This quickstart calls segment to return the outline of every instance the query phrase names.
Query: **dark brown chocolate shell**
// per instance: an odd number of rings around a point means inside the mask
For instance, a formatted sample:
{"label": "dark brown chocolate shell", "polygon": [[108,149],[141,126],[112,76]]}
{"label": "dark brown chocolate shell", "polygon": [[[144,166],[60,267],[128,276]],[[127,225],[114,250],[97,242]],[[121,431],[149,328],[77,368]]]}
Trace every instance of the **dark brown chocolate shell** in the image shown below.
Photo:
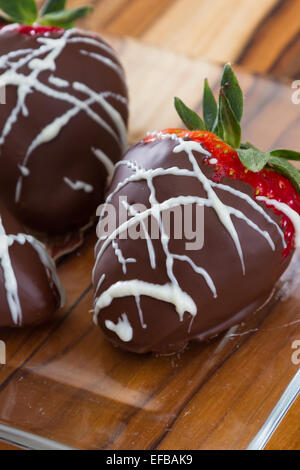
{"label": "dark brown chocolate shell", "polygon": [[64,303],[64,292],[59,281],[54,263],[44,247],[38,240],[24,232],[21,226],[9,212],[5,206],[0,201],[0,295],[1,299],[0,306],[0,327],[16,327],[39,324],[49,319]]}
{"label": "dark brown chocolate shell", "polygon": [[95,215],[96,209],[104,197],[107,181],[111,176],[114,163],[119,160],[126,146],[126,136],[128,112],[127,91],[123,70],[114,51],[98,36],[75,29],[41,34],[20,34],[17,25],[4,28],[0,31],[0,86],[6,87],[6,104],[1,105],[0,126],[0,197],[21,222],[25,226],[34,231],[48,235],[57,235],[76,230],[88,224]]}
{"label": "dark brown chocolate shell", "polygon": [[[247,316],[254,313],[268,300],[276,283],[289,264],[292,253],[284,259],[282,254],[286,244],[282,230],[279,224],[281,216],[253,197],[253,188],[247,183],[224,177],[219,184],[212,181],[213,167],[204,162],[206,154],[200,143],[179,139],[174,135],[165,135],[151,142],[140,142],[129,151],[118,165],[111,185],[107,202],[119,211],[120,200],[126,200],[129,215],[127,225],[143,233],[142,223],[150,222],[151,216],[157,219],[173,207],[204,207],[204,244],[202,248],[187,250],[187,238],[176,239],[172,234],[164,238],[162,229],[158,239],[151,240],[151,236],[134,239],[121,237],[125,232],[126,224],[117,222],[117,230],[104,240],[100,240],[96,248],[96,261],[94,273],[95,303],[95,321],[112,342],[127,350],[142,353],[152,351],[162,353],[176,352],[181,349],[191,340],[205,340],[240,322]],[[144,205],[144,216],[138,213],[137,203]],[[102,224],[107,222],[107,213],[103,211]]]}

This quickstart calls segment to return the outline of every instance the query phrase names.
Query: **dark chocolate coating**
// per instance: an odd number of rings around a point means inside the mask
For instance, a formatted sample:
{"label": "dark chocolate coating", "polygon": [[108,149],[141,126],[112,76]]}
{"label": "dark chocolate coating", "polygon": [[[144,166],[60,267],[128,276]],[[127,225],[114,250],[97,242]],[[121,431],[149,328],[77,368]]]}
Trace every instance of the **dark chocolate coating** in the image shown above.
{"label": "dark chocolate coating", "polygon": [[[213,188],[222,202],[242,212],[262,230],[269,234],[275,245],[273,252],[265,238],[242,220],[233,215],[231,217],[239,237],[244,257],[246,272],[243,276],[241,264],[234,242],[212,207],[205,207],[204,220],[204,246],[201,250],[185,251],[185,239],[177,240],[171,237],[169,247],[171,252],[180,255],[188,255],[196,265],[205,269],[211,277],[217,290],[217,298],[214,298],[203,277],[194,271],[189,263],[178,260],[174,260],[174,273],[181,288],[192,297],[198,309],[189,332],[192,316],[185,312],[182,323],[173,304],[147,296],[141,296],[140,302],[146,328],[142,328],[134,296],[115,298],[109,306],[99,310],[98,323],[105,334],[112,342],[127,350],[139,353],[152,351],[162,353],[177,352],[191,340],[205,340],[238,323],[258,309],[268,298],[275,284],[289,264],[292,253],[286,258],[282,258],[283,244],[282,239],[275,226],[243,199],[221,189]],[[125,258],[135,258],[138,262],[127,264],[127,274],[124,273],[111,244],[106,248],[95,267],[94,278],[95,290],[101,276],[105,273],[105,278],[95,295],[95,300],[116,282],[135,279],[162,285],[170,282],[166,268],[166,257],[160,240],[152,240],[156,255],[157,265],[155,269],[151,269],[146,240],[116,240]],[[141,142],[136,145],[125,155],[124,159],[135,163],[145,169],[150,169],[175,167],[192,170],[186,152],[174,153],[173,149],[178,143],[168,139],[147,143]],[[178,196],[199,196],[207,199],[207,194],[200,182],[195,177],[166,175],[157,177],[153,180],[156,191],[156,197],[159,202]],[[149,191],[146,181],[130,182],[112,198],[112,202],[117,208],[119,196],[127,196],[129,204],[141,203],[149,207]],[[116,324],[123,313],[126,313],[133,330],[132,340],[128,342],[121,341],[119,337],[105,326],[105,321],[110,320]],[[247,183],[224,177],[221,183],[248,195],[253,199],[253,188]],[[131,169],[122,165],[117,168],[109,193],[113,191],[121,181],[133,174]],[[203,173],[211,180],[214,168],[203,161],[203,154],[193,151],[198,163]],[[263,203],[257,201],[265,213],[279,224],[281,217]],[[102,246],[102,242],[96,247],[96,256]]]}
{"label": "dark chocolate coating", "polygon": [[[61,305],[63,301],[62,297],[63,293],[58,287],[57,282],[53,277],[50,268],[44,264],[35,248],[27,241],[24,245],[15,240],[12,245],[8,248],[10,262],[17,284],[17,289],[22,315],[21,321],[14,323],[12,314],[8,300],[8,291],[5,285],[5,280],[4,271],[6,268],[2,265],[3,254],[0,249],[0,327],[13,327],[39,324],[50,318],[53,314]],[[0,204],[1,227],[3,227],[6,235],[0,234],[0,247],[4,246],[2,237],[13,235],[23,234],[24,232],[21,226],[9,212],[1,201]],[[44,255],[48,258],[49,266],[52,262],[44,250]]]}
{"label": "dark chocolate coating", "polygon": [[[118,161],[122,154],[121,139],[116,125],[103,107],[97,103],[91,104],[91,110],[111,127],[117,136],[117,140],[101,125],[81,110],[69,121],[53,139],[40,145],[32,152],[28,161],[29,175],[23,177],[22,191],[19,201],[15,200],[16,188],[21,172],[19,167],[22,163],[31,143],[44,128],[73,107],[69,102],[46,94],[33,86],[32,91],[26,98],[27,115],[20,112],[4,142],[0,147],[0,177],[1,197],[23,224],[36,232],[54,235],[61,234],[78,229],[88,223],[95,214],[97,206],[102,202],[107,182],[107,172],[104,166],[92,152],[92,148],[101,149],[113,163]],[[71,38],[91,38],[100,44],[104,44],[105,49],[101,49],[95,45],[81,42],[68,42],[55,59],[55,66],[41,71],[38,77],[40,83],[61,94],[66,93],[77,98],[83,103],[89,98],[87,93],[73,89],[74,82],[79,82],[87,86],[95,93],[109,92],[122,96],[124,101],[110,95],[107,100],[120,114],[126,126],[128,116],[127,101],[127,88],[125,82],[112,66],[107,65],[109,61],[122,71],[118,60],[110,47],[96,35],[75,30]],[[41,33],[34,36],[21,34],[16,31],[0,31],[0,56],[24,49],[36,50],[47,43],[41,43],[45,38]],[[6,86],[6,105],[1,105],[0,124],[0,136],[13,109],[16,105],[18,87],[13,84]],[[65,176],[74,182],[81,181],[92,186],[94,191],[74,190],[64,182]],[[4,64],[0,69],[1,75],[12,68],[14,63],[27,56],[26,53],[9,59],[10,64]],[[36,67],[28,67],[28,61],[17,71],[28,77]],[[52,75],[68,82],[68,86],[59,86],[48,81]],[[64,32],[50,32],[45,40],[62,38]],[[94,58],[86,53],[101,55],[102,61]],[[48,54],[44,54],[37,59],[44,59]]]}

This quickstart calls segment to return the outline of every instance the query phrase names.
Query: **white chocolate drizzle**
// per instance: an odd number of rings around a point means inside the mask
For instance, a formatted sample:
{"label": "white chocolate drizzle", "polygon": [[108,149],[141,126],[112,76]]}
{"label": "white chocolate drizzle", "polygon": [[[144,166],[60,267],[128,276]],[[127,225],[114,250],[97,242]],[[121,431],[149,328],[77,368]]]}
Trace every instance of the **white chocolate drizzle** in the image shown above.
{"label": "white chocolate drizzle", "polygon": [[132,340],[133,334],[133,330],[127,316],[124,312],[118,320],[118,323],[116,324],[109,320],[105,320],[105,324],[106,328],[116,333],[123,342],[128,342]]}
{"label": "white chocolate drizzle", "polygon": [[123,254],[115,240],[114,241],[113,239],[112,244],[113,247],[118,260],[122,266],[123,273],[126,274],[127,270],[127,264],[130,263],[135,263],[137,259],[133,258],[124,258]]}
{"label": "white chocolate drizzle", "polygon": [[183,151],[187,153],[189,160],[193,167],[193,169],[199,180],[207,193],[208,198],[220,221],[225,227],[233,240],[240,258],[242,266],[243,274],[245,274],[245,267],[243,255],[238,235],[231,219],[230,215],[235,211],[231,207],[231,213],[221,201],[213,189],[209,179],[204,174],[201,170],[197,161],[192,151],[199,151],[209,157],[212,155],[209,152],[205,151],[199,143],[191,140],[187,141],[182,140],[182,142],[174,148],[173,152],[178,153]]}
{"label": "white chocolate drizzle", "polygon": [[[243,276],[245,275],[246,269],[241,245],[237,231],[232,221],[232,216],[243,221],[266,240],[271,250],[275,251],[275,245],[269,233],[261,228],[241,211],[222,202],[214,190],[226,191],[245,201],[269,223],[275,226],[281,238],[283,246],[287,246],[281,229],[278,225],[253,198],[246,194],[229,186],[213,182],[204,175],[193,152],[198,152],[207,157],[211,157],[210,153],[203,149],[200,143],[180,138],[174,134],[152,133],[154,142],[157,138],[174,140],[177,144],[173,149],[174,153],[185,153],[193,170],[179,168],[175,166],[168,168],[145,169],[140,167],[134,162],[125,160],[117,163],[116,168],[124,164],[134,173],[118,183],[115,189],[107,198],[106,203],[110,202],[115,195],[128,184],[140,181],[146,181],[150,193],[149,200],[151,207],[146,209],[142,212],[138,212],[129,204],[124,201],[121,201],[132,217],[118,226],[109,236],[99,240],[97,246],[98,252],[94,272],[104,252],[116,239],[120,234],[136,224],[140,224],[146,235],[145,239],[147,244],[150,265],[152,269],[156,269],[156,262],[155,253],[150,235],[147,232],[144,222],[149,216],[153,216],[157,221],[160,229],[160,239],[166,258],[166,267],[169,283],[163,285],[150,283],[135,279],[117,282],[102,292],[95,300],[94,320],[97,324],[99,312],[110,305],[114,298],[130,296],[135,298],[142,328],[145,327],[139,298],[144,295],[164,301],[172,303],[182,322],[185,311],[192,316],[192,322],[197,312],[197,307],[190,295],[181,288],[173,270],[175,262],[184,262],[190,265],[195,272],[203,277],[214,298],[217,298],[217,290],[212,278],[204,268],[196,265],[192,259],[186,254],[182,255],[171,252],[169,248],[169,238],[163,227],[161,212],[175,207],[194,204],[212,208],[232,239],[241,263]],[[156,201],[155,178],[167,175],[187,176],[197,179],[206,192],[208,198],[192,196],[177,196],[161,202]],[[125,275],[122,259],[118,259],[123,269]]]}
{"label": "white chocolate drizzle", "polygon": [[50,284],[54,284],[59,292],[61,302],[60,306],[62,307],[65,302],[65,294],[58,277],[54,263],[46,251],[44,246],[40,242],[30,235],[22,233],[15,235],[7,235],[3,225],[1,215],[0,217],[0,264],[3,272],[4,282],[4,286],[6,293],[7,302],[9,307],[13,323],[18,326],[22,325],[22,310],[18,290],[18,283],[14,271],[12,262],[9,251],[9,248],[16,242],[23,245],[27,242],[32,246],[39,256],[41,262],[44,267]]}
{"label": "white chocolate drizzle", "polygon": [[[39,133],[30,144],[22,162],[19,166],[21,173],[17,181],[15,195],[15,202],[19,203],[22,193],[23,178],[29,175],[28,170],[29,159],[32,153],[36,148],[57,138],[63,129],[78,113],[83,112],[91,119],[108,132],[121,147],[122,152],[126,147],[127,141],[126,126],[119,111],[106,100],[111,97],[125,104],[127,103],[126,97],[107,91],[98,93],[82,83],[75,81],[71,83],[54,74],[56,70],[56,61],[66,46],[70,43],[84,43],[93,45],[116,59],[116,55],[109,46],[93,38],[81,36],[79,30],[71,29],[65,31],[61,37],[54,38],[44,37],[37,37],[36,40],[39,45],[38,49],[24,49],[7,53],[0,58],[0,69],[7,69],[0,76],[0,86],[13,85],[17,87],[17,101],[2,130],[0,137],[0,147],[4,144],[7,137],[11,132],[18,119],[19,115],[29,116],[29,111],[26,105],[27,96],[36,91],[57,100],[63,101],[71,106],[64,114],[58,116],[43,129]],[[99,54],[80,51],[85,55],[89,56],[92,60],[101,60],[105,65],[118,73],[124,82],[124,73],[122,69],[115,61]],[[113,165],[108,156],[104,155],[101,149],[97,149],[97,157],[103,164],[108,173],[108,178],[111,177]],[[91,107],[96,103],[101,106],[114,124],[117,131]],[[52,73],[48,78],[48,83],[42,83],[39,79],[40,72],[51,71]],[[15,30],[20,26],[16,24],[1,29],[0,35],[7,31]],[[70,92],[73,90],[87,95],[86,99],[78,98]],[[30,70],[28,75],[21,73],[20,69],[27,65]]]}
{"label": "white chocolate drizzle", "polygon": [[141,308],[140,297],[139,295],[136,295],[135,298],[136,303],[139,315],[141,325],[144,330],[145,328],[146,330],[147,326],[144,322],[143,313]]}
{"label": "white chocolate drizzle", "polygon": [[196,305],[192,298],[178,286],[171,284],[166,284],[162,285],[150,283],[134,279],[135,280],[123,281],[119,281],[111,286],[100,295],[96,303],[95,314],[95,320],[97,324],[97,314],[96,312],[110,305],[113,299],[129,296],[140,296],[144,295],[173,304],[182,322],[184,313],[187,312],[194,316],[196,315],[197,311]]}
{"label": "white chocolate drizzle", "polygon": [[97,53],[91,52],[89,52],[85,50],[80,50],[81,54],[84,55],[91,57],[94,59],[99,61],[107,65],[115,71],[123,82],[124,82],[124,74],[123,69],[119,66],[113,61],[112,60]]}
{"label": "white chocolate drizzle", "polygon": [[289,206],[286,204],[282,202],[280,202],[274,199],[270,199],[263,196],[257,196],[256,198],[257,200],[264,201],[268,206],[272,206],[276,209],[281,212],[288,217],[294,226],[295,230],[295,248],[300,247],[300,217],[298,213]]}
{"label": "white chocolate drizzle", "polygon": [[12,266],[11,259],[9,253],[9,246],[13,243],[10,237],[6,235],[5,230],[3,226],[1,216],[0,217],[0,260],[4,278],[4,287],[6,291],[6,295],[7,301],[11,314],[12,320],[15,325],[21,325],[22,321],[22,313],[21,306],[18,293],[18,286],[14,271]]}
{"label": "white chocolate drizzle", "polygon": [[74,182],[67,177],[64,177],[64,181],[72,190],[77,191],[82,190],[87,193],[89,193],[93,192],[94,189],[93,186],[82,181],[78,180],[75,182]]}
{"label": "white chocolate drizzle", "polygon": [[70,83],[67,81],[58,77],[56,77],[52,75],[50,75],[48,79],[49,83],[50,83],[55,86],[59,88],[66,88],[70,86]]}
{"label": "white chocolate drizzle", "polygon": [[100,149],[92,148],[92,151],[96,157],[102,164],[105,168],[107,172],[107,185],[110,184],[111,181],[114,173],[114,165],[108,156]]}

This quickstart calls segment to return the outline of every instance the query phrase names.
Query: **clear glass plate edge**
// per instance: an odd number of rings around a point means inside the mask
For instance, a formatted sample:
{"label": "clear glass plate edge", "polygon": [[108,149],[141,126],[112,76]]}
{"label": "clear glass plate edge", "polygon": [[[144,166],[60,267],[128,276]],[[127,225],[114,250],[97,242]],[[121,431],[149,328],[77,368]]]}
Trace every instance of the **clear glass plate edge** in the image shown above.
{"label": "clear glass plate edge", "polygon": [[276,405],[259,431],[249,445],[247,450],[263,450],[285,416],[290,408],[293,404],[300,393],[300,369],[299,369],[287,387]]}
{"label": "clear glass plate edge", "polygon": [[13,444],[22,448],[33,450],[76,450],[73,448],[65,445],[52,440],[11,427],[0,423],[0,439],[8,443]]}
{"label": "clear glass plate edge", "polygon": [[[259,431],[249,445],[247,450],[263,450],[266,445],[288,411],[300,393],[300,368],[287,387],[276,405]],[[76,449],[52,440],[11,427],[0,423],[0,439],[4,441],[27,449],[36,450],[74,450]]]}

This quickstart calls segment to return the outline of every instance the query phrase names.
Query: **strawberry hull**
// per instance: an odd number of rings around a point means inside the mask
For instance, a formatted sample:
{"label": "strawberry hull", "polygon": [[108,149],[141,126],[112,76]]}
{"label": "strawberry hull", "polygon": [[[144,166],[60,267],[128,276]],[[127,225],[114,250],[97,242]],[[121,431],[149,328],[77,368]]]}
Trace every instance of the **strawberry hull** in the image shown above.
{"label": "strawberry hull", "polygon": [[[266,168],[259,172],[255,173],[246,169],[240,160],[236,151],[231,147],[220,139],[214,133],[202,131],[196,132],[190,132],[180,129],[166,129],[161,133],[175,133],[178,137],[185,138],[187,137],[198,142],[207,150],[211,153],[211,157],[205,157],[203,162],[214,167],[214,173],[212,179],[216,182],[220,182],[224,176],[237,180],[245,182],[252,186],[254,199],[262,196],[269,199],[273,199],[286,204],[300,215],[300,196],[290,180],[282,175],[273,170]],[[287,216],[273,207],[274,212],[281,215],[280,224],[284,232],[287,246],[283,251],[283,257],[287,256],[294,247],[295,227]]]}
{"label": "strawberry hull", "polygon": [[[95,321],[113,343],[125,349],[139,353],[154,351],[162,354],[176,352],[184,347],[191,340],[203,341],[238,323],[261,308],[270,297],[276,283],[288,266],[294,251],[295,230],[290,220],[283,214],[255,198],[256,185],[245,172],[245,179],[238,178],[238,162],[220,170],[221,155],[214,152],[209,140],[214,138],[208,132],[201,142],[186,131],[171,130],[151,134],[127,153],[116,171],[109,192],[108,201],[117,208],[121,197],[127,197],[128,207],[137,203],[145,205],[149,215],[143,219],[143,224],[150,217],[163,217],[163,213],[176,207],[191,206],[193,211],[198,206],[204,207],[204,226],[196,228],[204,231],[204,244],[201,249],[187,250],[185,237],[178,239],[161,231],[158,239],[143,238],[134,240],[121,238],[124,225],[119,226],[114,239],[110,237],[97,244],[94,275],[95,297]],[[222,156],[235,162],[234,153],[230,147],[222,148]],[[132,226],[141,224],[141,216],[132,213]],[[289,181],[279,175],[280,180],[294,193],[293,187],[288,186]],[[231,173],[234,168],[236,177]]]}

